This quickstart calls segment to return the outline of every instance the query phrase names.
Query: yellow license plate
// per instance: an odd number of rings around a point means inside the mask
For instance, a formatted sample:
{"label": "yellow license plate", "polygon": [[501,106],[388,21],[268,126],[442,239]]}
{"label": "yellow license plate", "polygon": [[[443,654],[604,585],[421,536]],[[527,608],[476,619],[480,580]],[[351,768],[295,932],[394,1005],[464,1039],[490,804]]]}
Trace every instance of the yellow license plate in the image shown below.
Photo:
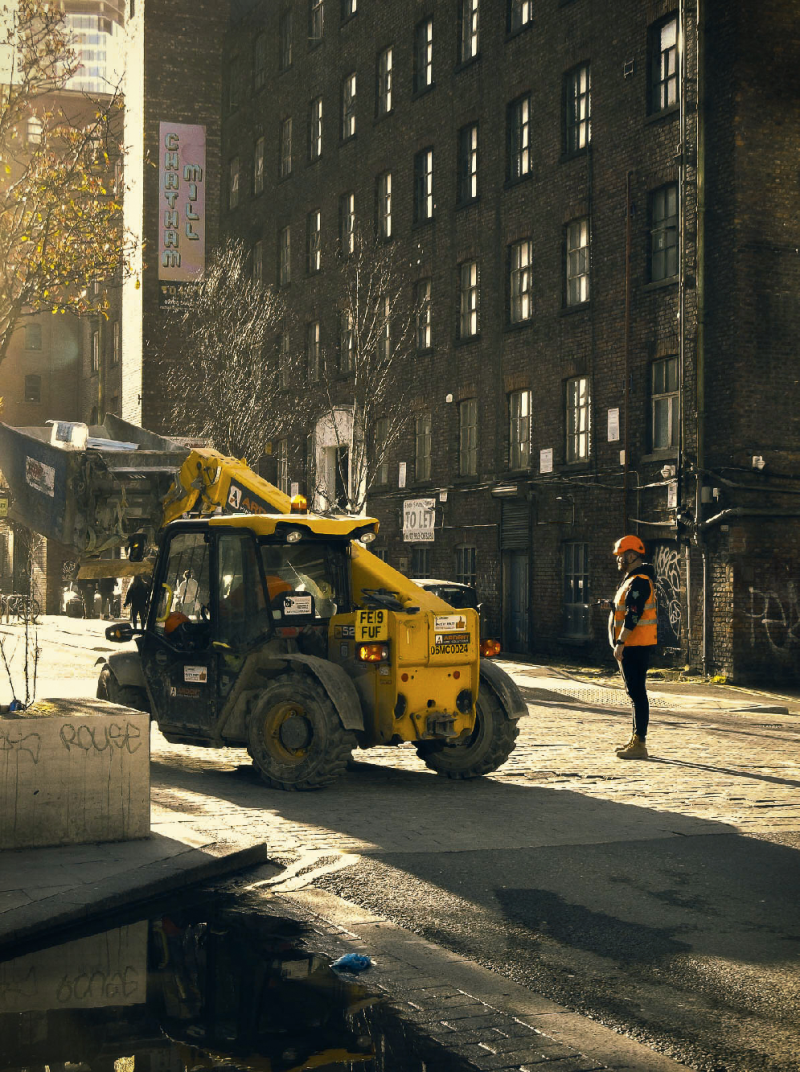
{"label": "yellow license plate", "polygon": [[381,609],[373,609],[369,610],[360,610],[356,612],[355,633],[355,639],[357,643],[382,642],[388,640],[388,611]]}

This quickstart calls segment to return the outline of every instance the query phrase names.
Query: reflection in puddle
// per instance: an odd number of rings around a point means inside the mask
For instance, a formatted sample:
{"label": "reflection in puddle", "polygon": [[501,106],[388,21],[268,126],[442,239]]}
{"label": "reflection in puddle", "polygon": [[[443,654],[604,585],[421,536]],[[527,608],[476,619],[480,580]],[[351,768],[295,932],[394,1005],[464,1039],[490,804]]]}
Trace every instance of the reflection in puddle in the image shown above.
{"label": "reflection in puddle", "polygon": [[150,921],[141,921],[0,963],[0,1072],[202,1072],[206,1069],[239,1069],[257,1072],[299,1072],[306,1069],[337,1069],[370,1072],[454,1072],[464,1066],[398,1022],[363,984],[339,976],[329,968],[327,959],[302,947],[303,926],[294,921],[232,906],[205,906],[173,910]]}

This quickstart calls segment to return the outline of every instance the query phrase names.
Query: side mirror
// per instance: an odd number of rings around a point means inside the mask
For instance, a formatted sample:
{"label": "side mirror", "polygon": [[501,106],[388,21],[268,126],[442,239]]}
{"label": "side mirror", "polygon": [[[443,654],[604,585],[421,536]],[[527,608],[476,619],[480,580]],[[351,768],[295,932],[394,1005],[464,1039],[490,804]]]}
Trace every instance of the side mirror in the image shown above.
{"label": "side mirror", "polygon": [[147,545],[147,540],[144,533],[137,533],[130,536],[127,544],[128,556],[129,561],[135,562],[139,562],[143,561]]}
{"label": "side mirror", "polygon": [[478,603],[476,607],[476,610],[480,617],[483,613],[483,603]]}
{"label": "side mirror", "polygon": [[119,622],[105,628],[105,636],[108,641],[121,643],[130,641],[134,635],[134,631],[130,623],[126,622]]}

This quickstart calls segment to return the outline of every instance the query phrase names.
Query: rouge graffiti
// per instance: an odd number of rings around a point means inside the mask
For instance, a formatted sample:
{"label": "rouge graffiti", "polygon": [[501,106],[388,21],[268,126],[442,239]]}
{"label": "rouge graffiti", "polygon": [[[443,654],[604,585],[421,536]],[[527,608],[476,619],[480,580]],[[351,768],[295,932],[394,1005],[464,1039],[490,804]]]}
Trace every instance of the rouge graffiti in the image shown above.
{"label": "rouge graffiti", "polygon": [[142,746],[141,733],[138,727],[129,723],[123,724],[113,723],[91,726],[85,724],[75,725],[68,723],[61,725],[60,738],[68,753],[74,748],[87,753],[92,752],[101,753],[113,748],[133,754]]}

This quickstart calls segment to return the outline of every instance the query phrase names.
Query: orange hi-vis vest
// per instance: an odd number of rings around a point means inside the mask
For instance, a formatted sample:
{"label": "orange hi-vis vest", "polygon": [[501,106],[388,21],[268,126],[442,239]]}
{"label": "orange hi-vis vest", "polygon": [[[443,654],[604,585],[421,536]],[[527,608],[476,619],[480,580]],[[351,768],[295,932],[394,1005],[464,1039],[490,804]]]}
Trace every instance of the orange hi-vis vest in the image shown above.
{"label": "orange hi-vis vest", "polygon": [[635,628],[624,640],[625,646],[648,646],[657,644],[657,608],[655,594],[655,589],[652,579],[643,573],[632,573],[627,576],[619,588],[614,598],[613,625],[613,640],[616,641],[623,626],[626,613],[626,598],[629,590],[636,579],[641,578],[649,584],[651,593],[650,598],[645,604],[643,612]]}

